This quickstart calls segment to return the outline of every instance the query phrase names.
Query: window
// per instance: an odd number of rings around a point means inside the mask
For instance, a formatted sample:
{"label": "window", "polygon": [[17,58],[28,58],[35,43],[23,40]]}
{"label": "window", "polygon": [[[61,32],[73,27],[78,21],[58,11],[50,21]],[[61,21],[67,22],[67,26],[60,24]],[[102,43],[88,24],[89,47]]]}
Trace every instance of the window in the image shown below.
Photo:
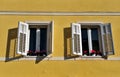
{"label": "window", "polygon": [[74,55],[89,56],[105,56],[103,57],[110,55],[110,54],[113,55],[114,53],[113,41],[112,39],[111,24],[109,23],[105,24],[101,23],[72,23],[71,29],[72,31],[72,52]]}
{"label": "window", "polygon": [[46,56],[52,53],[53,47],[53,22],[29,22],[25,23],[23,22],[19,22],[18,29],[18,38],[17,49],[17,53],[22,55],[33,56]]}

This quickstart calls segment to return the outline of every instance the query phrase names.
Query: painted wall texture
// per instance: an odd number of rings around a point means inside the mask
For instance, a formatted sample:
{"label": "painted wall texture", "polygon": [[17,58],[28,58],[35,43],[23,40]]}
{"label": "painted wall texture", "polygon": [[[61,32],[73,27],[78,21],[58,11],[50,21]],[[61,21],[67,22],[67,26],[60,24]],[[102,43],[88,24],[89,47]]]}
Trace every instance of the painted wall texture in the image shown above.
{"label": "painted wall texture", "polygon": [[[108,56],[114,58],[119,58],[120,56],[120,46],[119,48],[120,43],[119,38],[120,40],[119,32],[120,34],[120,17],[119,15],[113,16],[109,15],[109,16],[62,16],[52,16],[46,15],[48,16],[32,15],[4,15],[0,14],[0,58],[5,58],[9,57],[10,61],[6,62],[4,61],[0,61],[0,76],[3,77],[49,77],[47,76],[54,77],[102,77],[100,76],[109,77],[119,77],[120,75],[120,61],[115,60],[117,61],[111,60],[113,61],[107,60],[81,60],[73,61],[75,60],[70,61],[68,60],[60,61],[54,60],[56,61],[42,61],[36,62],[36,60],[19,60],[17,59],[22,57],[19,57],[21,56],[16,54],[16,42],[17,38],[18,22],[21,21],[25,22],[26,21],[54,21],[54,48],[52,56],[55,57],[65,57],[65,53],[70,51],[71,32],[70,29],[71,23],[76,22],[96,22],[111,23],[112,25],[113,42],[114,42],[115,55]],[[120,12],[120,1],[118,0],[97,0],[99,1],[93,0],[27,0],[0,0],[0,13],[4,11],[9,12],[11,11],[16,12],[44,12]]]}
{"label": "painted wall texture", "polygon": [[120,9],[119,7],[118,9],[119,5],[119,1],[117,0],[103,0],[105,1],[101,0],[97,0],[99,1],[93,0],[72,0],[68,1],[70,0],[64,0],[66,1],[62,0],[58,1],[59,0],[43,0],[45,1],[39,0],[40,1],[34,0],[27,1],[21,0],[10,0],[12,1],[4,0],[0,0],[1,1],[0,5],[1,5],[0,9],[2,10],[0,11],[11,11],[9,10],[16,11],[70,11],[74,12],[73,11],[77,12],[82,11],[82,12],[85,11],[119,11]]}

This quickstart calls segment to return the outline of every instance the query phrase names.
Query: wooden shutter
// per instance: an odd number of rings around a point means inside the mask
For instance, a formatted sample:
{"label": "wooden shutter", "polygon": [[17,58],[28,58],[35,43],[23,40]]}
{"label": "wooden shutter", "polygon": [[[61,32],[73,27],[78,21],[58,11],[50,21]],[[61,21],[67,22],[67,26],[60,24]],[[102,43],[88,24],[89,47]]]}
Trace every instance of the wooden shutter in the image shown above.
{"label": "wooden shutter", "polygon": [[51,22],[50,23],[47,28],[47,55],[51,54],[53,50],[53,30],[54,22],[53,21]]}
{"label": "wooden shutter", "polygon": [[114,48],[112,36],[111,25],[110,23],[105,23],[107,24],[103,24],[101,29],[102,39],[103,52],[103,56],[113,55],[114,53]]}
{"label": "wooden shutter", "polygon": [[76,23],[72,23],[72,53],[75,55],[82,55],[82,47],[81,34],[81,25]]}
{"label": "wooden shutter", "polygon": [[114,48],[112,36],[111,24],[110,23],[106,23],[104,26],[106,33],[105,31],[106,39],[106,46],[105,44],[106,47],[105,48],[108,55],[113,55],[114,53]]}
{"label": "wooden shutter", "polygon": [[27,53],[29,46],[28,41],[29,43],[28,32],[29,34],[28,28],[28,24],[21,22],[19,22],[18,29],[18,41],[17,46],[18,44],[17,48],[17,52],[18,54],[27,55]]}

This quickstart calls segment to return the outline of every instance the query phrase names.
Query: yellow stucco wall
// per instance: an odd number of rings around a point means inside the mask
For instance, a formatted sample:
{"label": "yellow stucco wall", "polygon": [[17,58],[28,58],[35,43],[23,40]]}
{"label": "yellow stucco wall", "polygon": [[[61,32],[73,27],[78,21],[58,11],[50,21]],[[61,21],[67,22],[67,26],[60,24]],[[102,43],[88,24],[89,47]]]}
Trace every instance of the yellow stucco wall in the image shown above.
{"label": "yellow stucco wall", "polygon": [[[12,15],[0,15],[0,57],[6,57],[7,53],[5,52],[9,52],[10,57],[14,57],[15,55],[15,45],[17,37],[16,38],[17,34],[18,21],[54,21],[54,48],[52,56],[55,57],[64,57],[64,52],[66,51],[70,51],[69,46],[70,48],[70,45],[68,41],[70,41],[70,36],[68,35],[71,35],[69,29],[70,29],[70,25],[72,22],[76,22],[80,21],[80,22],[84,21],[95,22],[102,22],[106,23],[110,22],[112,24],[113,42],[114,40],[115,55],[109,56],[112,57],[119,57],[120,55],[120,46],[119,48],[120,43],[119,39],[120,39],[119,33],[120,28],[119,23],[120,25],[120,16],[40,16]],[[120,73],[120,61],[115,61],[101,60],[87,60],[67,61],[69,60],[61,61],[41,61],[36,64],[35,60],[12,60],[7,62],[1,61],[0,62],[0,77],[49,77],[91,77],[99,77],[103,76],[108,77],[118,77],[120,76],[119,71]],[[26,11],[53,12],[85,12],[89,11],[90,12],[94,12],[98,11],[99,12],[119,12],[120,10],[120,1],[118,0],[97,0],[99,1],[93,0],[25,0],[0,0],[0,11]],[[64,40],[66,36],[67,40]],[[66,43],[67,41],[67,46],[66,48]]]}
{"label": "yellow stucco wall", "polygon": [[[1,19],[0,23],[1,27],[0,25],[0,32],[1,30],[0,37],[1,37],[0,39],[2,46],[1,44],[0,51],[2,51],[0,55],[1,56],[5,56],[8,43],[9,42],[10,42],[11,46],[9,49],[11,50],[11,52],[16,48],[12,47],[13,45],[14,47],[13,43],[14,45],[15,40],[11,39],[11,40],[12,41],[8,41],[10,37],[8,36],[12,36],[15,34],[10,35],[10,31],[11,31],[16,28],[16,31],[18,26],[18,21],[49,21],[54,20],[54,45],[53,56],[64,56],[65,42],[64,38],[66,37],[65,34],[65,29],[69,28],[70,30],[70,27],[71,23],[76,22],[80,22],[78,21],[83,22],[83,21],[96,22],[103,22],[105,23],[110,22],[112,25],[113,38],[115,50],[115,55],[113,56],[118,56],[120,55],[120,51],[119,46],[120,42],[118,40],[120,39],[119,34],[120,26],[119,28],[120,21],[119,23],[120,17],[118,16],[8,16],[10,15],[6,16],[2,15],[1,17],[0,15],[0,21]],[[70,41],[70,38],[68,38],[68,41]],[[70,31],[68,34],[71,35]],[[15,35],[17,36],[17,32]],[[70,47],[69,45],[68,49],[69,51],[69,47]],[[14,33],[14,30],[13,31]]]}
{"label": "yellow stucco wall", "polygon": [[16,11],[70,11],[74,12],[85,11],[120,11],[119,4],[119,0],[96,0],[98,1],[94,0],[26,0],[28,1],[22,0],[0,0],[0,7],[1,5],[0,10],[3,11],[11,11],[9,10]]}
{"label": "yellow stucco wall", "polygon": [[120,64],[119,66],[120,62],[118,61],[43,61],[38,64],[35,64],[34,61],[15,61],[11,62],[7,62],[9,63],[1,62],[0,63],[1,68],[0,71],[0,76],[3,77],[17,77],[15,76],[20,77],[119,77],[120,75]]}

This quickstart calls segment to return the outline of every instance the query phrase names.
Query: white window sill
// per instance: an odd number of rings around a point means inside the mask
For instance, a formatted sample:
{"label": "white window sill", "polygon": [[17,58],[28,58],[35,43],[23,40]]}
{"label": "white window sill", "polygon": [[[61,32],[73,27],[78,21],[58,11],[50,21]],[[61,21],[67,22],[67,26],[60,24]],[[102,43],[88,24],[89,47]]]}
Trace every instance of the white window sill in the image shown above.
{"label": "white window sill", "polygon": [[23,57],[26,58],[38,58],[36,57],[43,58],[48,58],[52,57],[52,55],[42,56],[30,56],[26,55],[26,56]]}
{"label": "white window sill", "polygon": [[102,58],[102,56],[82,56],[82,58]]}
{"label": "white window sill", "polygon": [[[38,57],[40,59],[44,61],[53,61],[51,60],[61,61],[72,60],[73,61],[80,60],[78,61],[83,60],[94,60],[92,61],[97,60],[95,61],[99,60],[97,61],[102,60],[109,60],[107,61],[111,60],[115,61],[113,60],[117,61],[115,60],[120,61],[120,57],[114,57],[106,59],[102,58],[100,57],[102,56],[98,57],[80,57],[74,58],[66,59],[63,57],[54,57],[50,56],[52,57],[48,57],[42,58],[43,57]],[[37,58],[37,57],[25,57],[21,58],[13,60],[14,61],[28,60],[36,60]],[[0,57],[0,61],[5,61],[6,59],[4,57]]]}

